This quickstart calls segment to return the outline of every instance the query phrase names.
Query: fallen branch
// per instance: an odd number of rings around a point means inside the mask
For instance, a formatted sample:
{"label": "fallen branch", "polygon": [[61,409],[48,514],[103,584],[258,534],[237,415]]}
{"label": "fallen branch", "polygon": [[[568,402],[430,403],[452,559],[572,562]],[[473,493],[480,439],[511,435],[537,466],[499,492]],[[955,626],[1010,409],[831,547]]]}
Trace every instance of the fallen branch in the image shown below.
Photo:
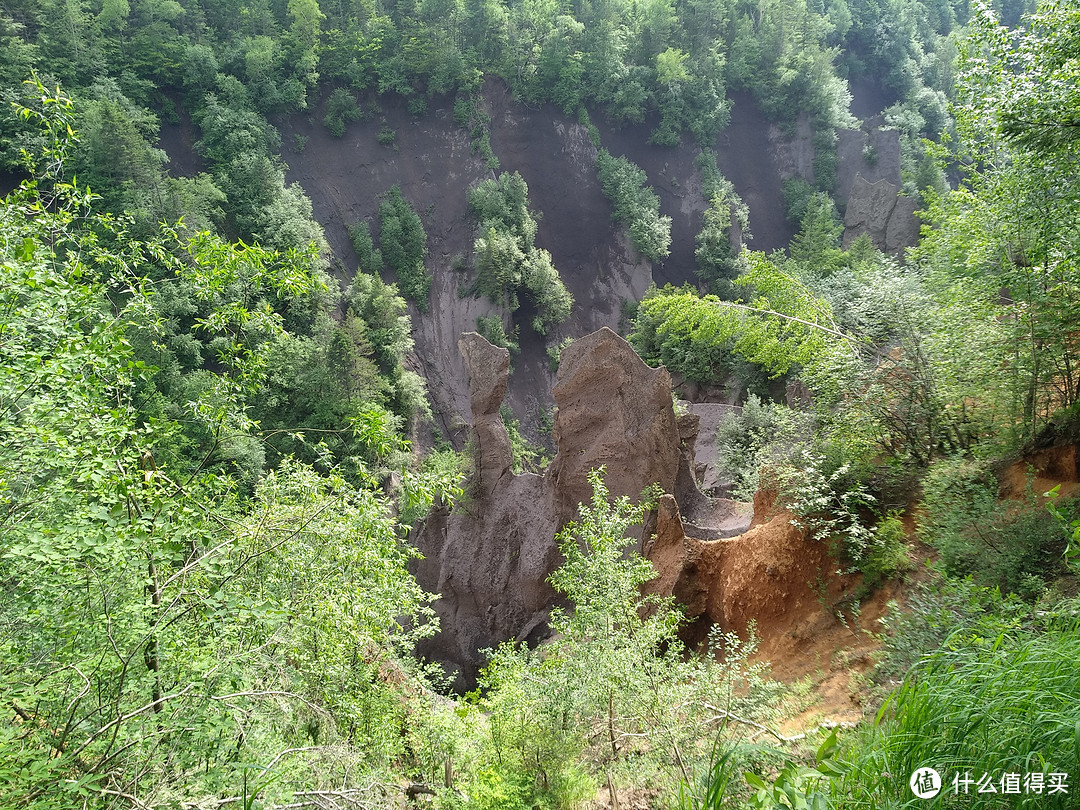
{"label": "fallen branch", "polygon": [[776,311],[728,301],[717,301],[718,305],[754,313],[774,317],[793,322],[821,331],[829,335],[845,340],[862,349],[862,341],[835,328],[831,328],[794,316],[787,315]]}
{"label": "fallen branch", "polygon": [[783,742],[796,742],[804,739],[820,730],[830,730],[837,727],[846,728],[854,728],[854,723],[825,721],[809,731],[790,736],[784,735],[757,722],[733,714],[707,703],[703,705],[711,711],[716,712],[715,716],[709,718],[706,722],[710,723],[718,721],[732,721],[756,729],[755,733],[750,736],[751,742],[763,734],[767,734]]}

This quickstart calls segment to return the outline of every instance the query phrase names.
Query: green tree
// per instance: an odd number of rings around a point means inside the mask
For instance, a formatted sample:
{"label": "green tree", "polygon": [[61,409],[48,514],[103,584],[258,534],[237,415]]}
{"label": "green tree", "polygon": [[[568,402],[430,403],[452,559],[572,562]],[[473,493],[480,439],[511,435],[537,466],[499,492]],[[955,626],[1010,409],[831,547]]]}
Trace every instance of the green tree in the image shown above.
{"label": "green tree", "polygon": [[647,184],[647,177],[641,169],[624,157],[615,157],[602,148],[598,153],[597,164],[598,177],[606,195],[613,205],[613,220],[627,226],[633,245],[643,256],[652,261],[659,261],[669,255],[671,218],[659,214],[659,199]]}
{"label": "green tree", "polygon": [[983,4],[977,4],[976,23],[997,62],[997,79],[1007,85],[998,114],[1003,136],[1023,147],[1036,151],[1052,152],[1069,150],[1080,138],[1080,92],[1077,88],[1080,73],[1074,57],[1080,41],[1080,27],[1075,10],[1066,3],[1046,2],[1027,20],[1028,28],[1018,35],[1010,35],[996,26]]}
{"label": "green tree", "polygon": [[98,21],[103,29],[120,31],[127,27],[127,19],[130,14],[131,10],[128,0],[103,0],[102,9],[98,16]]}
{"label": "green tree", "polygon": [[796,278],[783,271],[758,252],[747,253],[747,270],[737,280],[735,285],[755,292],[749,302],[723,301],[714,296],[699,297],[694,290],[666,288],[647,297],[641,302],[630,341],[647,362],[664,364],[695,379],[719,381],[724,366],[717,360],[713,364],[703,363],[705,358],[718,357],[717,352],[729,351],[777,376],[799,366],[810,384],[821,394],[836,392],[839,381],[829,382],[837,371],[859,357],[862,347],[859,339],[842,331],[836,323],[831,306]]}
{"label": "green tree", "polygon": [[344,135],[347,124],[360,118],[362,113],[353,94],[344,88],[336,88],[331,94],[327,102],[324,124],[333,136],[340,137]]}
{"label": "green tree", "polygon": [[110,98],[84,103],[77,124],[83,141],[73,156],[73,168],[94,191],[102,196],[105,207],[118,213],[127,208],[135,208],[135,199],[142,193],[150,192],[162,184],[162,170],[166,160],[164,153],[151,147],[129,112],[119,103]]}
{"label": "green tree", "polygon": [[322,24],[326,18],[319,6],[317,0],[287,0],[287,14],[292,20],[285,42],[291,46],[288,61],[292,68],[292,76],[286,83],[283,94],[286,100],[301,110],[307,107],[306,92],[316,87],[319,80],[319,48],[322,35]]}
{"label": "green tree", "polygon": [[569,317],[573,298],[562,281],[548,251],[536,247],[534,243],[538,222],[528,207],[528,186],[517,172],[513,174],[501,173],[497,179],[484,181],[467,192],[470,211],[477,218],[479,235],[474,242],[474,265],[477,271],[475,291],[487,294],[493,301],[506,303],[512,313],[520,307],[519,293],[526,292],[538,311],[531,324],[537,333],[543,335],[553,326]]}
{"label": "green tree", "polygon": [[[254,440],[247,400],[265,378],[268,340],[289,340],[278,315],[251,303],[258,291],[291,295],[314,282],[310,264],[201,236],[180,243],[170,232],[144,243],[128,237],[121,221],[93,210],[91,197],[63,178],[71,116],[66,98],[42,89],[42,112],[24,111],[48,134],[42,181],[22,186],[0,209],[0,359],[7,370],[0,384],[0,570],[7,585],[0,596],[0,693],[16,722],[0,733],[0,780],[8,806],[31,809],[198,802],[209,796],[231,795],[282,803],[311,788],[376,800],[401,756],[405,718],[379,673],[397,653],[431,630],[426,599],[405,568],[410,555],[381,492],[348,483],[332,465],[317,469],[288,459],[244,491],[232,469],[211,464],[211,456],[225,444]],[[155,408],[152,386],[161,372],[138,358],[142,335],[168,339],[157,307],[160,284],[147,284],[143,271],[159,275],[163,267],[214,308],[187,326],[218,349],[213,370],[200,369],[203,396],[185,403],[181,421]],[[186,453],[176,439],[183,422],[200,422],[216,435],[207,452]],[[416,498],[431,500],[440,487],[409,482]],[[383,431],[363,436],[379,447],[395,445]]]}
{"label": "green tree", "polygon": [[695,160],[695,165],[701,173],[703,194],[710,203],[703,215],[702,227],[696,237],[697,275],[711,293],[727,298],[733,295],[731,283],[742,270],[743,264],[738,252],[731,242],[732,231],[737,228],[738,236],[744,240],[752,237],[749,225],[749,208],[736,192],[733,183],[723,176],[716,164],[716,154],[710,149],[703,149]]}
{"label": "green tree", "polygon": [[840,246],[843,227],[838,218],[834,204],[828,195],[819,192],[814,194],[808,199],[805,212],[802,217],[800,230],[793,238],[789,247],[791,259],[806,267],[809,271],[821,276],[829,276],[845,262],[846,258]]}
{"label": "green tree", "polygon": [[382,271],[383,265],[382,254],[374,245],[369,226],[367,222],[357,222],[347,227],[350,238],[357,256],[359,269],[368,274],[376,274]]}
{"label": "green tree", "polygon": [[380,250],[389,268],[397,275],[399,287],[405,295],[413,299],[421,311],[425,311],[431,283],[431,276],[424,265],[427,253],[426,234],[421,219],[402,195],[400,187],[395,185],[384,195],[379,209],[380,223]]}
{"label": "green tree", "polygon": [[[15,87],[29,75],[39,58],[37,45],[24,40],[26,21],[17,21],[6,12],[0,12],[0,44],[6,56],[5,60],[0,66],[0,87]],[[11,112],[5,109],[5,113]]]}
{"label": "green tree", "polygon": [[[751,648],[733,636],[713,635],[712,642],[724,646],[725,662],[721,666],[710,655],[688,656],[676,634],[681,620],[670,600],[642,596],[641,586],[656,576],[651,564],[627,548],[633,542],[625,535],[641,513],[624,498],[611,499],[602,479],[603,469],[590,473],[593,493],[590,503],[581,505],[579,520],[568,525],[557,537],[566,562],[551,576],[551,583],[573,603],[573,609],[552,614],[553,640],[535,652],[505,644],[497,650],[481,681],[486,691],[480,706],[488,712],[493,776],[527,803],[541,801],[544,794],[565,807],[595,794],[597,783],[609,782],[631,762],[657,774],[651,786],[674,793],[678,782],[701,766],[715,738],[732,716],[755,723],[767,717],[775,690],[761,678],[760,670],[745,665]],[[584,772],[579,759],[592,763],[592,773]]]}
{"label": "green tree", "polygon": [[[953,344],[960,333],[980,349],[958,354],[959,363],[939,365],[942,381],[969,379],[963,364],[984,371],[985,384],[968,384],[965,403],[957,399],[962,389],[945,398],[950,408],[972,413],[982,435],[1002,434],[1010,443],[1023,443],[1037,434],[1057,410],[1080,401],[1080,385],[1070,333],[1078,311],[1078,280],[1074,258],[1080,232],[1076,226],[1080,202],[1070,185],[1060,183],[1070,169],[1068,111],[1074,104],[1072,85],[1052,82],[1050,78],[1070,69],[1060,60],[1059,46],[1069,38],[1075,22],[1064,7],[1053,3],[1042,6],[1027,31],[1006,32],[984,7],[973,19],[971,40],[963,47],[956,116],[967,172],[961,187],[930,201],[927,219],[936,226],[912,257],[923,269],[941,312],[978,311],[978,317],[932,338],[941,345]],[[996,99],[1008,99],[999,114]]]}

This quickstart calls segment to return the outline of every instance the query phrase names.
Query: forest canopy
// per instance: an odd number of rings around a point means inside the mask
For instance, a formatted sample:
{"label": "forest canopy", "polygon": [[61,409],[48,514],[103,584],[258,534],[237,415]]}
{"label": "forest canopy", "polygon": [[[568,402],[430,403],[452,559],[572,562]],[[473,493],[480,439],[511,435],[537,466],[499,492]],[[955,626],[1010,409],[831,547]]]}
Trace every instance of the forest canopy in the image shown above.
{"label": "forest canopy", "polygon": [[[1078,148],[1080,13],[1071,0],[768,0],[604,1],[398,0],[383,3],[282,0],[13,0],[0,9],[0,179],[10,191],[0,207],[0,644],[0,789],[10,808],[470,808],[575,808],[633,793],[656,807],[868,807],[910,803],[908,773],[930,761],[983,774],[1080,775],[1075,578],[1080,557],[1080,507],[1060,490],[1038,491],[1034,469],[1005,506],[1001,470],[1080,437]],[[655,571],[632,538],[665,493],[613,498],[601,468],[590,475],[592,497],[554,538],[561,560],[547,581],[558,594],[543,645],[508,640],[490,651],[473,693],[453,693],[452,673],[415,657],[416,644],[438,631],[434,600],[416,581],[415,531],[429,515],[478,510],[462,428],[430,398],[415,347],[440,281],[500,309],[476,324],[523,355],[530,338],[553,360],[581,319],[555,246],[537,246],[541,216],[520,173],[499,172],[484,93],[493,84],[578,126],[597,184],[646,269],[672,256],[672,221],[648,175],[599,134],[641,130],[652,148],[694,150],[696,284],[652,290],[622,307],[627,336],[644,361],[739,403],[715,428],[718,467],[730,495],[747,500],[768,489],[787,522],[861,578],[861,597],[834,604],[823,580],[816,589],[825,617],[881,651],[851,682],[875,718],[856,729],[780,732],[801,692],[771,679],[750,638],[688,621],[674,599],[642,595]],[[486,174],[465,195],[462,222],[443,223],[401,184],[372,191],[372,217],[346,221],[356,272],[333,253],[304,188],[290,179],[278,123],[298,115],[338,138],[391,102],[419,121],[429,104],[463,133]],[[835,130],[853,124],[851,87],[871,88],[899,142],[901,191],[920,206],[923,238],[901,256],[883,255],[867,237],[845,240]],[[786,184],[787,216],[798,232],[784,251],[748,251],[749,208],[718,168],[716,151],[736,100],[757,107],[781,135],[807,131],[813,171]],[[158,142],[162,122],[189,127],[194,169],[173,176]],[[859,600],[887,581],[906,593],[906,608],[886,611],[884,627],[860,625]],[[473,250],[469,256],[432,255],[430,231],[462,227]],[[503,415],[517,460],[542,458],[513,415]],[[379,146],[392,156],[403,138],[377,120]],[[1069,808],[1073,797],[1048,787],[1038,806]],[[527,312],[532,335],[504,323]]]}

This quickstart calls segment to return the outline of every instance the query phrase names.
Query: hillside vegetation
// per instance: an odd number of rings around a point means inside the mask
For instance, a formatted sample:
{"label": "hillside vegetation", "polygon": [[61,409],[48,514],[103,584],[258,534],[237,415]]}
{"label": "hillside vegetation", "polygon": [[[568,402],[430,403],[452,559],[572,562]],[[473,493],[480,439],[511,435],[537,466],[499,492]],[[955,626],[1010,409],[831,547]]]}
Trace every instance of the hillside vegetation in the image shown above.
{"label": "hillside vegetation", "polygon": [[[931,766],[944,776],[942,807],[1074,807],[1080,768],[1077,592],[1080,508],[1070,497],[1075,469],[1048,495],[1035,468],[1003,503],[1010,468],[1037,451],[1074,459],[1080,422],[1078,194],[1080,8],[1072,1],[801,0],[571,3],[432,0],[350,4],[311,0],[13,0],[0,9],[0,165],[17,186],[0,205],[0,708],[0,793],[5,808],[507,808],[619,807],[620,797],[654,808],[875,808],[911,806],[910,775]],[[408,439],[433,413],[411,353],[433,280],[423,206],[394,187],[378,200],[378,222],[349,223],[360,270],[342,279],[307,195],[287,178],[275,116],[316,114],[335,137],[391,95],[422,117],[430,100],[453,99],[454,118],[493,173],[467,193],[472,254],[453,259],[462,294],[490,297],[542,341],[576,306],[549,252],[535,245],[538,217],[520,174],[497,173],[480,89],[486,77],[500,77],[523,105],[555,104],[589,130],[603,193],[641,258],[660,262],[670,249],[671,226],[640,168],[603,148],[591,115],[615,127],[647,122],[652,144],[695,150],[706,207],[696,245],[699,286],[657,289],[624,307],[629,339],[642,358],[699,385],[745,390],[744,406],[717,427],[719,462],[740,497],[768,488],[810,539],[830,545],[839,566],[862,572],[865,592],[887,580],[906,581],[906,604],[889,612],[876,667],[856,685],[873,711],[859,728],[780,733],[799,692],[770,679],[750,640],[716,627],[693,649],[679,635],[686,620],[675,600],[641,597],[654,571],[628,538],[661,493],[613,499],[595,470],[592,499],[557,536],[564,562],[549,580],[563,599],[539,648],[509,641],[494,649],[475,693],[449,694],[449,674],[413,657],[416,643],[438,631],[432,601],[411,575],[410,531],[435,507],[470,509],[469,460],[442,436],[423,454]],[[883,255],[864,237],[844,245],[835,191],[835,129],[850,122],[848,81],[872,84],[901,139],[903,192],[921,201],[924,237],[902,257]],[[741,250],[748,212],[711,152],[728,121],[731,91],[747,92],[781,129],[810,125],[814,175],[788,184],[788,214],[800,227],[786,253]],[[156,142],[161,120],[191,119],[203,172],[171,177]],[[794,394],[788,406],[767,398],[770,380],[783,379]],[[522,335],[496,318],[484,324],[508,345]],[[518,459],[540,457],[514,428]]]}

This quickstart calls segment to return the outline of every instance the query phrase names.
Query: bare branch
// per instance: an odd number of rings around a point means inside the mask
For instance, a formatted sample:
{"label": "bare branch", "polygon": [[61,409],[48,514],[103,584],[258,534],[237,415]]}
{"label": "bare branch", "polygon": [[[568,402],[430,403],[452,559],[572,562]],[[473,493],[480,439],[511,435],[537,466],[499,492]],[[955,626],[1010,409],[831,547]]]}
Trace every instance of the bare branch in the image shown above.
{"label": "bare branch", "polygon": [[99,788],[101,794],[117,796],[126,800],[139,810],[153,810],[150,806],[141,801],[136,797],[130,794],[117,790],[105,788]]}
{"label": "bare branch", "polygon": [[234,698],[245,697],[284,697],[298,701],[304,704],[316,712],[329,717],[329,713],[321,707],[294,693],[278,690],[268,690],[266,691],[249,691],[232,693],[218,696],[209,696],[209,699],[217,701],[226,701]]}
{"label": "bare branch", "polygon": [[263,767],[263,771],[269,771],[284,757],[289,754],[313,751],[322,750],[326,750],[329,746],[308,746],[306,747],[292,748],[284,750],[277,754],[270,763]]}
{"label": "bare branch", "polygon": [[728,301],[717,301],[718,305],[750,312],[762,315],[766,315],[801,324],[849,342],[862,349],[863,342],[838,330],[796,317],[777,312],[773,310],[750,306]]}
{"label": "bare branch", "polygon": [[150,702],[135,710],[114,719],[91,734],[82,745],[71,755],[76,758],[96,739],[111,729],[137,716],[153,709],[163,703],[185,695],[194,689],[196,684],[192,683],[182,690]]}
{"label": "bare branch", "polygon": [[790,736],[786,736],[755,721],[737,716],[726,710],[720,709],[708,703],[703,703],[704,707],[717,713],[705,722],[711,723],[719,721],[729,721],[748,726],[757,730],[751,737],[751,741],[765,733],[783,742],[794,742],[799,741],[822,729],[829,730],[836,727],[853,728],[853,724],[845,722],[838,723],[829,721],[824,722],[809,731]]}

